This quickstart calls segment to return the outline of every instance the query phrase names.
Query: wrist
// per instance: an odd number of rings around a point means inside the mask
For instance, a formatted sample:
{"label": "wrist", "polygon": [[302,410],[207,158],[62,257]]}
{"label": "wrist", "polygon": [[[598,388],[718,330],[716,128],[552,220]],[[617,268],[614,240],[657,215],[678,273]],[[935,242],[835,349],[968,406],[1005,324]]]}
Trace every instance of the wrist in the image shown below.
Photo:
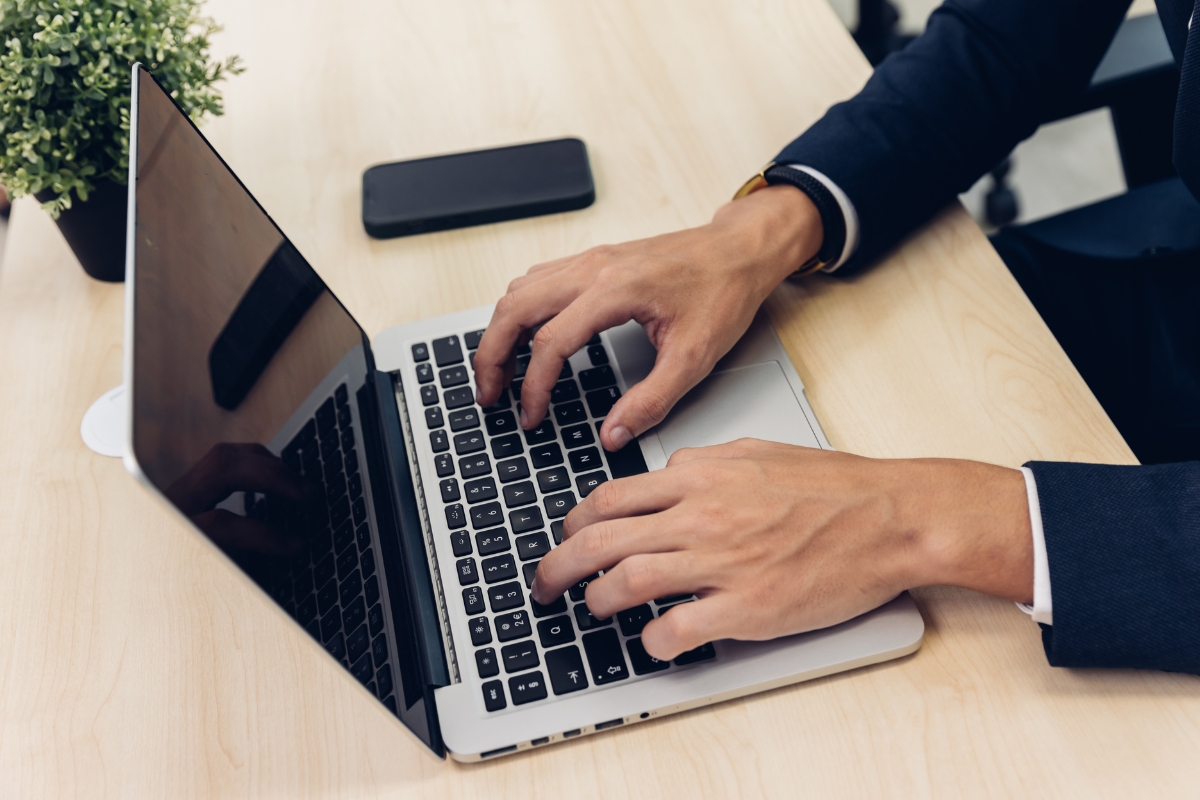
{"label": "wrist", "polygon": [[824,232],[820,213],[810,198],[799,189],[788,185],[777,185],[764,188],[721,207],[710,224],[734,243],[736,257],[761,285],[763,297],[816,254],[822,246]]}
{"label": "wrist", "polygon": [[1021,471],[972,461],[941,459],[922,459],[906,462],[906,479],[897,486],[903,530],[916,545],[907,550],[905,588],[935,584],[959,586],[1022,603],[1033,602],[1033,543],[1026,491]]}

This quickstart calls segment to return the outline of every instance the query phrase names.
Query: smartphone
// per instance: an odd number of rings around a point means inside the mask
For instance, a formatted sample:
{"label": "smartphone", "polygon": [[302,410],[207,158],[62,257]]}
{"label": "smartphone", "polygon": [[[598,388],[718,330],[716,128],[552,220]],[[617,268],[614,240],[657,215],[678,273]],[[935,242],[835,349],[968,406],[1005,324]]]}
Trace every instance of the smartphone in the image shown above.
{"label": "smartphone", "polygon": [[595,191],[585,143],[576,137],[388,163],[370,167],[363,175],[362,218],[368,235],[378,238],[389,238],[471,226],[585,208],[595,201]]}

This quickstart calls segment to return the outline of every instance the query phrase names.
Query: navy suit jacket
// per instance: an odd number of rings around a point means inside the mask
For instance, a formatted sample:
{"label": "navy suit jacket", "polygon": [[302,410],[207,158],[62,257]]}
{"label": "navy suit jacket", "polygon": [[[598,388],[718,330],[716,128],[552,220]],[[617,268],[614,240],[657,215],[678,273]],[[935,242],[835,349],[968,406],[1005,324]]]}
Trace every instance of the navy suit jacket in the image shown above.
{"label": "navy suit jacket", "polygon": [[[818,169],[844,190],[857,209],[860,225],[858,250],[842,269],[854,269],[878,257],[971,185],[1046,120],[1083,92],[1125,15],[1131,0],[949,0],[930,17],[925,34],[883,63],[856,97],[835,107],[778,155],[776,162],[803,164]],[[1031,462],[1038,486],[1051,578],[1054,625],[1043,628],[1043,644],[1051,665],[1154,668],[1200,674],[1200,463],[1131,467]],[[1177,62],[1182,61],[1193,0],[1158,0],[1159,14]]]}

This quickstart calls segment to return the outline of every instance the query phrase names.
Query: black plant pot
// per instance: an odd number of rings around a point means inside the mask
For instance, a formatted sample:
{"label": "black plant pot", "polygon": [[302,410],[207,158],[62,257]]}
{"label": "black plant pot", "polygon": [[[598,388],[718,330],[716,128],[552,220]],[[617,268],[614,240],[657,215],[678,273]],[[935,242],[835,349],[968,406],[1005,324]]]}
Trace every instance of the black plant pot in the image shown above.
{"label": "black plant pot", "polygon": [[[108,180],[100,180],[85,203],[74,197],[72,208],[62,211],[57,221],[58,227],[87,274],[98,280],[110,282],[122,282],[125,276],[125,252],[127,205],[127,187]],[[52,189],[37,193],[36,198],[43,203],[56,197]]]}

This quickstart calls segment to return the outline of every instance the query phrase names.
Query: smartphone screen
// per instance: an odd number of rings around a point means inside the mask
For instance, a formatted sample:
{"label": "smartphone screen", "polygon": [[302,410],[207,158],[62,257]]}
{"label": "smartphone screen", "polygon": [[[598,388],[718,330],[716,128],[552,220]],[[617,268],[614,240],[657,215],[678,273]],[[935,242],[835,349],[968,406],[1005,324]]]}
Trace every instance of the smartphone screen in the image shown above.
{"label": "smartphone screen", "polygon": [[522,218],[584,208],[595,202],[595,192],[586,147],[580,138],[563,139],[445,155],[377,165],[368,169],[363,176],[363,223],[368,234],[377,238],[390,238]]}

